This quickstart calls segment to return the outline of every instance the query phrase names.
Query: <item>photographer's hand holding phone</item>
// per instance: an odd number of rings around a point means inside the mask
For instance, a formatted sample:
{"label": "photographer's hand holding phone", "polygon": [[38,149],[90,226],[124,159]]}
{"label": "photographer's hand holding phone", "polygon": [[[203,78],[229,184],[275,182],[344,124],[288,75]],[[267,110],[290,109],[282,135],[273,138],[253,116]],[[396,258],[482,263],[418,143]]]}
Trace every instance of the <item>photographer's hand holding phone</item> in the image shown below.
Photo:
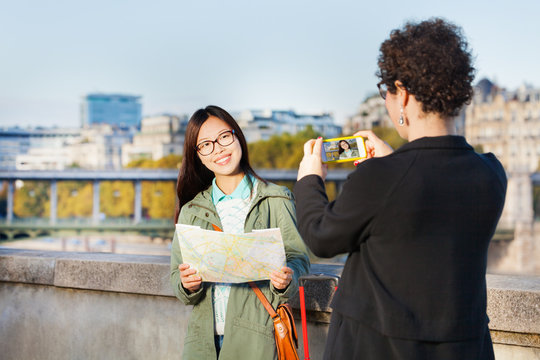
{"label": "photographer's hand holding phone", "polygon": [[322,163],[321,152],[323,139],[320,137],[316,140],[312,139],[307,141],[304,145],[304,156],[300,163],[298,173],[297,180],[299,180],[306,176],[311,175],[319,175],[323,180],[326,178],[327,170],[327,166]]}
{"label": "photographer's hand holding phone", "polygon": [[355,133],[353,136],[360,136],[367,139],[365,142],[365,145],[367,153],[367,157],[363,159],[355,160],[354,165],[356,166],[367,159],[375,157],[382,157],[391,154],[393,151],[392,147],[378,137],[370,130],[363,130]]}
{"label": "photographer's hand holding phone", "polygon": [[[337,162],[354,161],[355,166],[369,158],[378,157],[382,157],[390,154],[394,151],[389,145],[378,137],[370,130],[357,131],[353,136],[324,140],[320,137],[316,140],[311,139],[304,144],[304,156],[300,164],[298,172],[297,181],[308,175],[319,175],[324,181],[327,173],[327,165],[324,163]],[[353,156],[342,156],[339,149],[341,146],[345,151],[350,150]],[[354,150],[352,149],[351,142],[354,146]]]}

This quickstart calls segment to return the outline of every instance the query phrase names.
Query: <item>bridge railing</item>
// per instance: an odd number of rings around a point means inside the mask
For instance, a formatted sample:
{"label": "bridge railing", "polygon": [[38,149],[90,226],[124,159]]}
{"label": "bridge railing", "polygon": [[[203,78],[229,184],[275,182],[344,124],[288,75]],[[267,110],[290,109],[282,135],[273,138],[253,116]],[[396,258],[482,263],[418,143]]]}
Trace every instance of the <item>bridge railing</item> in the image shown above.
{"label": "bridge railing", "polygon": [[[74,227],[78,226],[83,227],[94,227],[125,226],[133,226],[133,218],[113,218],[101,219],[97,224],[90,218],[71,218],[67,219],[58,219],[53,227],[63,228],[64,227]],[[0,218],[0,226],[9,226],[36,227],[45,227],[50,228],[51,226],[49,219],[45,218],[34,218],[15,218],[8,222],[8,220],[4,218]],[[158,226],[171,227],[173,224],[172,216],[170,219],[142,219],[138,225],[143,226],[154,225]]]}
{"label": "bridge railing", "polygon": [[[57,201],[57,182],[62,181],[89,181],[93,183],[92,209],[91,223],[98,224],[102,222],[100,210],[100,186],[103,181],[119,180],[124,181],[132,181],[135,186],[133,217],[131,223],[137,224],[143,221],[142,204],[142,181],[177,181],[178,170],[162,169],[134,169],[112,170],[77,170],[54,171],[50,170],[42,171],[0,171],[0,180],[8,181],[7,197],[6,222],[11,223],[15,221],[14,212],[14,201],[15,181],[19,180],[30,181],[50,181],[50,212],[48,221],[54,225],[61,221],[57,216],[57,209],[59,205]],[[273,182],[296,182],[297,169],[258,169],[257,173],[263,178]],[[329,172],[326,181],[335,183],[338,191],[352,169],[337,169]]]}
{"label": "bridge railing", "polygon": [[131,218],[103,219],[96,223],[91,219],[60,219],[52,224],[48,219],[38,218],[22,218],[9,221],[5,219],[0,219],[0,239],[10,240],[14,239],[33,238],[45,236],[50,237],[62,237],[67,235],[76,236],[87,235],[106,232],[110,234],[127,233],[133,234],[136,233],[154,238],[156,237],[170,239],[174,229],[174,224],[172,218],[168,219],[144,219],[135,224]]}

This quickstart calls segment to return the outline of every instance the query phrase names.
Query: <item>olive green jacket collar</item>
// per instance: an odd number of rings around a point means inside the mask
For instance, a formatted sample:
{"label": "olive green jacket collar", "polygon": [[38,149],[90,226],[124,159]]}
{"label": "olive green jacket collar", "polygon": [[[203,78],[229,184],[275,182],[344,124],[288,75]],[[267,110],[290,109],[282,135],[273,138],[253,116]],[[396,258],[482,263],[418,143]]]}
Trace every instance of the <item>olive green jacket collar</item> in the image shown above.
{"label": "olive green jacket collar", "polygon": [[[207,189],[198,193],[192,200],[185,204],[192,211],[195,216],[202,218],[221,228],[222,228],[221,222],[212,200],[212,184]],[[259,180],[256,190],[256,197],[252,203],[248,212],[249,213],[253,208],[257,206],[259,202],[269,197],[277,197],[284,198],[288,200],[294,200],[293,194],[289,191],[284,192],[281,186],[271,183],[266,184]]]}

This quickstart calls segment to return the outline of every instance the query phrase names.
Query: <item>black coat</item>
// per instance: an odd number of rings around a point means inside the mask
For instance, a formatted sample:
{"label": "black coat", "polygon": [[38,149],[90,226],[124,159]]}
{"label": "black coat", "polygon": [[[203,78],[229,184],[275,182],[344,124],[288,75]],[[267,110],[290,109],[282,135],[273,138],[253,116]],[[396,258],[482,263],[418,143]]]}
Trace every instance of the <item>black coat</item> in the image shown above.
{"label": "black coat", "polygon": [[305,242],[317,256],[330,257],[343,253],[349,253],[332,307],[341,314],[357,321],[385,336],[404,339],[439,342],[464,341],[468,339],[483,338],[488,320],[486,313],[486,273],[487,250],[503,208],[507,182],[504,169],[493,154],[477,154],[462,136],[424,137],[408,143],[386,157],[369,159],[359,165],[350,175],[337,199],[328,203],[322,179],[316,175],[305,176],[295,186],[299,230]]}

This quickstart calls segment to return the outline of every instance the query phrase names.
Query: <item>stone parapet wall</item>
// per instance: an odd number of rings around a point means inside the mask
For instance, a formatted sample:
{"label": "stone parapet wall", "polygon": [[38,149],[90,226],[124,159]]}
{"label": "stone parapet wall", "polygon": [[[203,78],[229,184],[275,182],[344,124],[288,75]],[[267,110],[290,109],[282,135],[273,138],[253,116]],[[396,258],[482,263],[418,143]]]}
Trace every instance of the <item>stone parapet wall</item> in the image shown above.
{"label": "stone parapet wall", "polygon": [[[154,359],[180,358],[190,309],[175,298],[169,285],[169,258],[165,256],[148,256],[87,253],[44,252],[24,250],[0,249],[0,347],[3,359],[102,359],[106,358],[125,359],[149,358]],[[488,275],[488,313],[497,359],[540,359],[540,277]],[[342,267],[338,265],[312,265],[312,277],[305,282],[310,354],[313,360],[321,358],[331,313],[330,304],[336,282],[328,275],[340,275]],[[301,353],[302,343],[298,296],[290,301],[296,311]]]}

